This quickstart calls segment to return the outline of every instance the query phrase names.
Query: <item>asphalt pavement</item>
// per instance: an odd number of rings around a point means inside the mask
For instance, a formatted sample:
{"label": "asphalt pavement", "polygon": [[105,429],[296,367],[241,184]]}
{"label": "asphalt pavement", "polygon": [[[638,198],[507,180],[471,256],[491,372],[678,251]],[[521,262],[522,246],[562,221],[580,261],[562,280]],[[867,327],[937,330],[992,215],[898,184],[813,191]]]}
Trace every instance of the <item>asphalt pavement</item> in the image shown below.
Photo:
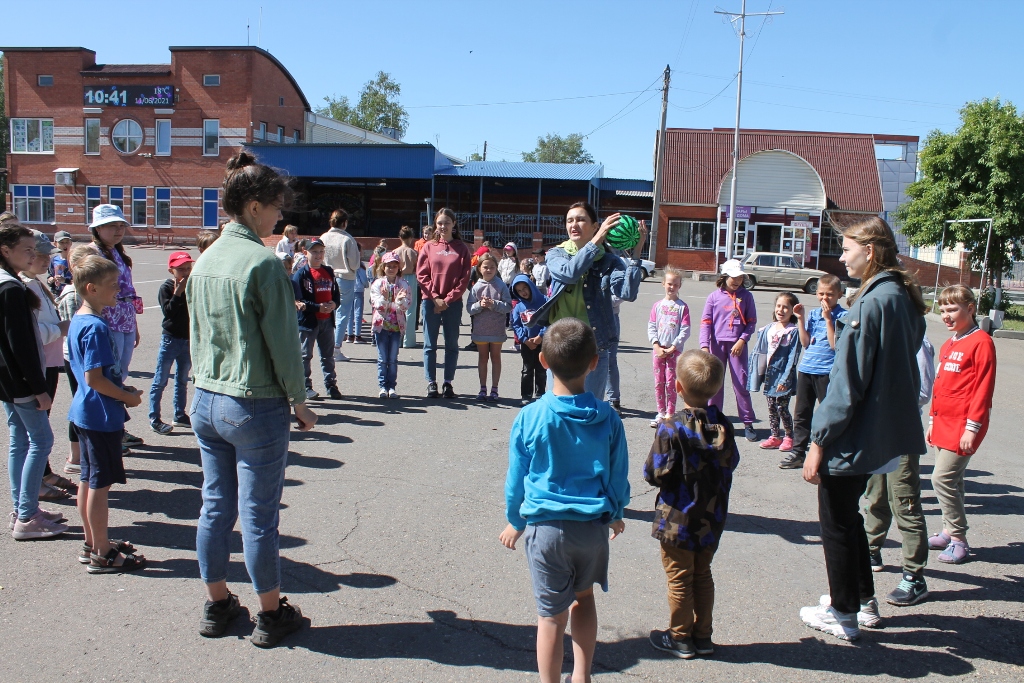
{"label": "asphalt pavement", "polygon": [[[132,540],[149,559],[149,567],[132,575],[92,576],[75,560],[83,536],[73,500],[57,504],[70,519],[71,533],[48,541],[0,540],[0,681],[237,681],[508,681],[535,680],[535,609],[523,550],[507,551],[497,539],[505,524],[503,492],[510,426],[517,413],[520,358],[506,345],[500,403],[476,403],[476,354],[462,352],[455,384],[458,400],[427,400],[419,349],[401,350],[397,400],[377,399],[375,349],[369,345],[345,345],[352,360],[338,365],[343,401],[314,401],[320,420],[312,433],[293,433],[280,525],[283,592],[311,618],[311,625],[268,652],[249,644],[256,603],[242,561],[240,536],[235,532],[229,582],[248,610],[219,641],[203,639],[196,632],[204,597],[194,550],[202,477],[196,441],[188,428],[161,437],[149,430],[146,412],[161,322],[155,292],[166,276],[166,249],[131,248],[135,281],[147,309],[139,321],[143,339],[133,359],[130,383],[148,394],[127,426],[146,441],[126,458],[128,484],[110,490],[111,536]],[[822,681],[974,678],[996,681],[1024,680],[1024,498],[1024,472],[1020,460],[1024,342],[996,339],[999,367],[991,431],[968,469],[967,500],[973,561],[959,566],[940,565],[932,553],[926,574],[932,599],[910,608],[881,607],[882,629],[865,630],[859,643],[843,643],[803,626],[797,612],[827,591],[814,488],[802,481],[799,471],[778,470],[779,455],[742,440],[725,535],[714,561],[716,656],[683,662],[654,650],[647,642],[649,631],[667,627],[666,588],[657,542],[649,536],[654,493],[639,474],[652,440],[653,380],[645,327],[652,303],[663,295],[659,281],[644,282],[637,302],[623,304],[620,363],[633,497],[624,534],[611,543],[610,592],[597,594],[600,629],[593,674],[599,681]],[[50,463],[59,471],[68,450],[63,425],[70,397],[63,378],[52,413],[56,442]],[[874,577],[880,597],[899,583],[899,533],[894,527],[882,555],[888,567]],[[713,283],[684,282],[681,292],[695,323]],[[941,526],[929,479],[933,459],[923,458],[924,503],[930,532]],[[755,291],[760,321],[768,322],[777,289]],[[937,348],[948,336],[937,317],[929,316],[929,337]],[[754,396],[761,435],[767,430],[764,396]],[[170,386],[162,401],[165,417],[172,416]],[[735,416],[735,404],[727,388],[726,412]],[[315,387],[324,391],[315,362]],[[696,330],[686,348],[697,347]]]}

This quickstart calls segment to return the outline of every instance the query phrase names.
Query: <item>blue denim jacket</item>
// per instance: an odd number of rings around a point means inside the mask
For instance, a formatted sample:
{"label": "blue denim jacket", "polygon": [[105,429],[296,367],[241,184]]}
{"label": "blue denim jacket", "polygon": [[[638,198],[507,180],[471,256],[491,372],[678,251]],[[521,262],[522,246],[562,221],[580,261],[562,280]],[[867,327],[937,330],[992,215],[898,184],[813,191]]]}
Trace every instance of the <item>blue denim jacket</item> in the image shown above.
{"label": "blue denim jacket", "polygon": [[[765,396],[772,397],[789,396],[795,393],[797,366],[802,348],[799,339],[799,330],[795,327],[788,330],[779,347],[768,361],[768,350],[770,329],[774,326],[774,322],[762,327],[757,336],[757,340],[748,357],[748,371],[747,390],[753,392],[760,391],[763,382]],[[781,384],[782,390],[777,389]]]}
{"label": "blue denim jacket", "polygon": [[625,265],[621,256],[606,246],[604,257],[595,263],[598,248],[589,241],[572,258],[562,247],[555,247],[547,252],[545,260],[552,283],[550,296],[545,304],[538,309],[533,319],[534,324],[546,325],[553,305],[568,285],[576,284],[584,274],[588,273],[584,286],[584,300],[588,310],[589,322],[595,334],[598,350],[606,350],[619,340],[612,304],[612,296],[631,302],[636,300],[641,279],[640,259],[628,258],[629,266]]}

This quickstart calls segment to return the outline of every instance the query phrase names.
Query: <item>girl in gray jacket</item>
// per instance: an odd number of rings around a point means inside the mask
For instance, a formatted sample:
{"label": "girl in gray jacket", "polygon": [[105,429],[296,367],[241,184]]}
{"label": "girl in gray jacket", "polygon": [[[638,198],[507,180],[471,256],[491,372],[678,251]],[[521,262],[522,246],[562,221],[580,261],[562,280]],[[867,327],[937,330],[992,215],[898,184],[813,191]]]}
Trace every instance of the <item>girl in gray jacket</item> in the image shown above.
{"label": "girl in gray jacket", "polygon": [[[501,371],[501,349],[506,338],[506,319],[512,307],[509,289],[498,276],[498,262],[492,254],[487,253],[480,256],[477,267],[480,278],[470,290],[467,306],[471,319],[472,340],[478,347],[478,368],[480,387],[477,400],[497,401],[499,397],[498,388]],[[486,381],[489,360],[491,364],[492,385],[488,396]]]}

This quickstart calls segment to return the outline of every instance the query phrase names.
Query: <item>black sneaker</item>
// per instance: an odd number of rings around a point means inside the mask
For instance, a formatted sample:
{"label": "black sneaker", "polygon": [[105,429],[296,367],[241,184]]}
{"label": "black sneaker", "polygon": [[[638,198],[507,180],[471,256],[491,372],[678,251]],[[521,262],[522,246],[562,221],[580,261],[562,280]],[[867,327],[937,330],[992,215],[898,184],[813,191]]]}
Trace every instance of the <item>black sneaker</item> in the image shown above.
{"label": "black sneaker", "polygon": [[176,417],[173,421],[173,425],[183,427],[191,428],[191,423],[190,419],[188,415],[181,415],[183,416]]}
{"label": "black sneaker", "polygon": [[173,431],[173,427],[159,420],[156,420],[150,424],[152,431],[161,435],[165,435],[169,434]]}
{"label": "black sneaker", "polygon": [[910,573],[904,572],[902,579],[898,587],[886,596],[886,602],[892,605],[903,607],[916,604],[928,598],[929,594],[925,580],[921,577],[917,577]]}
{"label": "black sneaker", "polygon": [[885,566],[880,552],[874,552],[869,550],[869,560],[872,572],[880,572],[884,570]]}
{"label": "black sneaker", "polygon": [[679,658],[686,659],[691,659],[697,656],[697,651],[692,638],[690,638],[680,641],[673,639],[669,631],[652,631],[649,638],[650,643],[654,648],[668,653]]}
{"label": "black sneaker", "polygon": [[343,396],[337,386],[330,386],[328,390],[329,397],[333,400],[342,400]]}
{"label": "black sneaker", "polygon": [[127,446],[138,445],[145,443],[141,438],[131,434],[125,431],[123,436],[122,443]]}
{"label": "black sneaker", "polygon": [[428,385],[427,398],[436,399],[440,396],[436,382],[430,382]]}
{"label": "black sneaker", "polygon": [[444,382],[442,386],[442,397],[447,399],[451,399],[456,398],[456,393],[454,392],[452,384],[448,382]]}
{"label": "black sneaker", "polygon": [[802,469],[804,464],[805,458],[802,454],[790,453],[779,464],[779,468],[784,469]]}
{"label": "black sneaker", "polygon": [[712,655],[714,652],[714,646],[711,638],[705,638],[693,637],[693,642],[698,655]]}
{"label": "black sneaker", "polygon": [[621,405],[619,400],[610,401],[610,405],[615,412],[621,417]]}
{"label": "black sneaker", "polygon": [[257,624],[251,636],[251,642],[255,645],[262,648],[270,648],[275,646],[287,635],[298,630],[302,627],[304,619],[299,608],[289,605],[286,597],[281,597],[279,608],[272,612],[260,612],[257,616]]}
{"label": "black sneaker", "polygon": [[199,630],[201,636],[213,638],[223,636],[230,622],[240,614],[240,606],[237,596],[229,592],[228,598],[217,602],[206,600]]}
{"label": "black sneaker", "polygon": [[758,441],[757,431],[750,425],[745,425],[744,435],[747,441],[754,442]]}

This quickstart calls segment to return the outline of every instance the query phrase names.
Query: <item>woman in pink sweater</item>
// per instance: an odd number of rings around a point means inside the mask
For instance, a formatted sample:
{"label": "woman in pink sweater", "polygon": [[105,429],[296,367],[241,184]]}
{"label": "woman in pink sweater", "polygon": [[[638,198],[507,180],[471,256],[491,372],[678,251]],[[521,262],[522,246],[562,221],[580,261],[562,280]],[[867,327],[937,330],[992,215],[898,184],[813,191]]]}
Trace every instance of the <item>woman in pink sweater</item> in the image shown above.
{"label": "woman in pink sweater", "polygon": [[[416,272],[422,300],[422,316],[424,332],[424,369],[428,385],[427,398],[436,398],[442,394],[446,398],[455,398],[452,383],[457,365],[459,349],[458,339],[463,309],[462,298],[469,284],[472,253],[456,232],[456,217],[452,209],[442,208],[435,215],[435,228],[431,239],[426,242],[418,255]],[[445,354],[442,392],[439,393],[436,378],[437,345],[438,333],[443,329]]]}

